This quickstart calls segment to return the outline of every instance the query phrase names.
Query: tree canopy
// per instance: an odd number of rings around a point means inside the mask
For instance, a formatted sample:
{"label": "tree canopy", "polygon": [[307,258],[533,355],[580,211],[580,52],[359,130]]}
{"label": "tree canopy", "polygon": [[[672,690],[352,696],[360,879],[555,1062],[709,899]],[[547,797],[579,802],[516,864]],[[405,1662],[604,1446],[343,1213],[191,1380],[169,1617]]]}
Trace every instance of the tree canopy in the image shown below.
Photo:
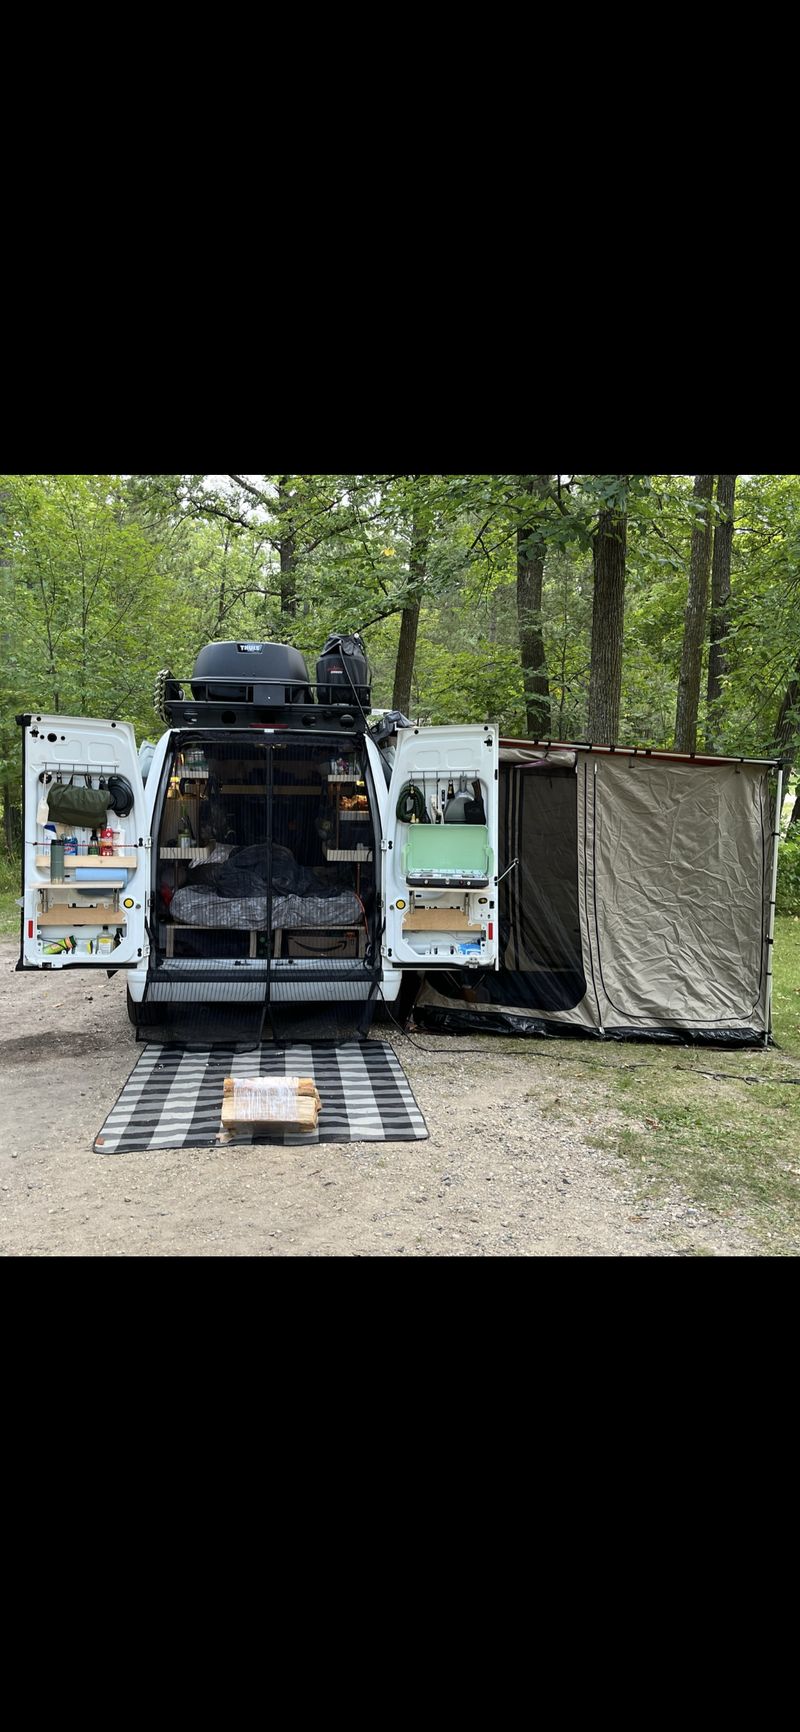
{"label": "tree canopy", "polygon": [[665,748],[679,741],[725,753],[800,757],[800,476],[550,475],[14,475],[0,476],[0,629],[3,641],[0,771],[7,813],[17,796],[19,768],[14,712],[31,708],[130,719],[141,736],[158,732],[150,694],[158,668],[187,673],[199,648],[209,640],[245,636],[293,642],[313,664],[329,631],[361,630],[374,668],[373,701],[437,723],[495,719],[506,734],[571,739],[615,737],[617,742]]}

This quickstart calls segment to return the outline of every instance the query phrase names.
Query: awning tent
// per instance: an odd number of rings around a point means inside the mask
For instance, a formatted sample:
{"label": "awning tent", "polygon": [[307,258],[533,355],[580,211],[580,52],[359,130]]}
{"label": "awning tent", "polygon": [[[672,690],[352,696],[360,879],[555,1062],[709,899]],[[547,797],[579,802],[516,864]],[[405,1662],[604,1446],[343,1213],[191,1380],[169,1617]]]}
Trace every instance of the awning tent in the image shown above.
{"label": "awning tent", "polygon": [[776,762],[682,757],[675,754],[505,741],[500,754],[500,884],[498,908],[502,951],[500,971],[426,973],[414,1014],[427,1027],[539,1034],[581,1032],[602,1037],[692,1041],[734,1045],[763,1043],[769,1027],[771,906],[774,895],[774,780],[780,768]]}

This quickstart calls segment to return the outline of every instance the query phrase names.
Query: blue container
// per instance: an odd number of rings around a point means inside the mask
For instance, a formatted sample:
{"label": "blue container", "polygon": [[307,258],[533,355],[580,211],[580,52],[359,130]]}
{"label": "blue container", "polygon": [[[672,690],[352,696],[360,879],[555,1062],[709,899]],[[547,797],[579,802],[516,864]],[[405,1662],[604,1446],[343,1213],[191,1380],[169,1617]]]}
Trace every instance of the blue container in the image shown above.
{"label": "blue container", "polygon": [[111,869],[98,867],[74,868],[75,876],[75,882],[79,884],[83,881],[106,883],[113,882],[119,883],[122,879],[123,886],[127,884],[128,874],[126,869],[122,868]]}

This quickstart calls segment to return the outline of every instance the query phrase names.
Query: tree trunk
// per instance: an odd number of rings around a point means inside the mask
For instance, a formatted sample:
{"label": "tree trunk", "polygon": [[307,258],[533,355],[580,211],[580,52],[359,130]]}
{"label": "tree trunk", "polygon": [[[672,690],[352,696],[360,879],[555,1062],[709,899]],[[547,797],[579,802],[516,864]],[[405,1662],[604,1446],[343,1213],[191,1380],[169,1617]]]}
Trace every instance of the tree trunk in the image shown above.
{"label": "tree trunk", "polygon": [[717,489],[718,518],[715,525],[711,574],[711,601],[707,695],[706,749],[711,753],[719,749],[720,722],[720,705],[723,679],[728,671],[726,643],[729,626],[730,579],[736,475],[719,475]]}
{"label": "tree trunk", "polygon": [[417,599],[404,608],[402,613],[395,671],[392,701],[392,708],[408,714],[411,706],[411,691],[420,608],[420,601]]}
{"label": "tree trunk", "polygon": [[525,491],[531,502],[517,528],[517,605],[519,629],[520,657],[522,666],[528,734],[533,739],[548,734],[550,729],[550,697],[541,617],[543,580],[546,546],[541,530],[541,520],[534,507],[534,501],[541,500],[552,478],[546,475],[527,476],[524,481]]}
{"label": "tree trunk", "polygon": [[394,680],[392,707],[406,714],[410,712],[412,683],[421,601],[421,591],[426,578],[430,531],[430,516],[426,494],[421,492],[413,506],[409,566],[409,598],[402,612]]}
{"label": "tree trunk", "polygon": [[[278,542],[280,565],[280,602],[281,614],[294,619],[297,612],[296,570],[297,563],[296,538],[291,523],[288,519]],[[288,486],[289,476],[281,476],[278,481],[278,514],[284,516],[289,512],[291,501]]]}
{"label": "tree trunk", "polygon": [[674,742],[676,751],[690,753],[696,751],[698,715],[708,596],[708,585],[712,538],[711,512],[708,507],[712,498],[714,475],[700,475],[695,478],[694,499],[699,507],[692,533],[688,593],[680,674],[679,678]]}
{"label": "tree trunk", "polygon": [[626,561],[627,513],[614,508],[601,512],[593,546],[594,580],[589,694],[588,737],[594,744],[613,744],[617,742],[620,716]]}

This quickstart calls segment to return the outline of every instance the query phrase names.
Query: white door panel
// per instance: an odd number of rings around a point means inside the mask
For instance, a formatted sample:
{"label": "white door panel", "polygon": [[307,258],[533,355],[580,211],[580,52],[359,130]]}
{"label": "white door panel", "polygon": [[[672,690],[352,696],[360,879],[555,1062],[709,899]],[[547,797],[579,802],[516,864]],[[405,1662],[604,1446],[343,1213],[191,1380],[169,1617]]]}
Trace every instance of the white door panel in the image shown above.
{"label": "white door panel", "polygon": [[[42,969],[84,965],[112,968],[140,965],[146,949],[145,916],[149,891],[150,837],[134,733],[131,724],[85,718],[33,714],[23,719],[24,809],[24,880],[21,967]],[[63,883],[52,881],[48,839],[41,820],[49,784],[46,777],[84,787],[89,775],[95,788],[113,773],[126,778],[134,792],[133,810],[121,818],[109,807],[106,824],[123,832],[123,843],[111,857],[88,855],[92,825],[59,825],[60,831],[76,834],[79,853],[65,856]]]}
{"label": "white door panel", "polygon": [[[389,965],[497,967],[499,963],[497,924],[498,773],[499,739],[497,730],[487,725],[408,728],[399,731],[388,801],[388,819],[382,850],[386,927],[383,954]],[[454,795],[463,792],[461,811],[468,799],[469,822],[438,822],[451,783]],[[475,820],[480,796],[486,822]]]}

